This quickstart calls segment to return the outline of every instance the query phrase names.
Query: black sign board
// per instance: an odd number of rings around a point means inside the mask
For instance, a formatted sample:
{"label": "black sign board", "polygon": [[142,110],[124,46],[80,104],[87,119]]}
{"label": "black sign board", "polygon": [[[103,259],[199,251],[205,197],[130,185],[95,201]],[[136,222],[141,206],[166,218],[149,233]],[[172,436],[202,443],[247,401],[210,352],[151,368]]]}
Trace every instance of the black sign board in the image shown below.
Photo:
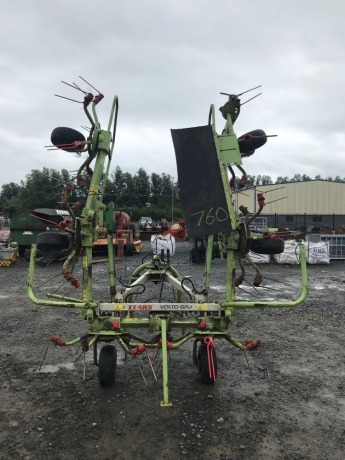
{"label": "black sign board", "polygon": [[218,158],[211,125],[199,127],[171,130],[176,157],[177,165],[180,196],[189,237],[199,237],[219,233],[228,233],[231,229],[229,214],[221,174]]}

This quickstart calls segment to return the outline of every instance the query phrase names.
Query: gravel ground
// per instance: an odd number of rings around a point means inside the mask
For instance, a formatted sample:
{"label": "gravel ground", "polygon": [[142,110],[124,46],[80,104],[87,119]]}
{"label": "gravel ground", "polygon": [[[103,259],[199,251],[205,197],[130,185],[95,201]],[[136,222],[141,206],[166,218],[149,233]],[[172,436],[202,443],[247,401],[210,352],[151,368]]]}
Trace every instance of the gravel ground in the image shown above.
{"label": "gravel ground", "polygon": [[[345,459],[345,377],[342,341],[345,334],[345,315],[343,305],[345,286],[344,261],[333,261],[328,265],[313,265],[308,267],[310,292],[306,302],[297,308],[268,309],[239,311],[228,331],[237,340],[260,340],[264,347],[248,353],[249,369],[242,353],[222,341],[217,341],[218,377],[214,385],[203,385],[192,363],[192,341],[171,354],[169,371],[171,407],[159,407],[162,396],[161,378],[157,383],[143,361],[144,357],[124,361],[121,355],[118,359],[117,383],[111,388],[100,388],[90,352],[86,354],[85,379],[82,357],[76,362],[76,348],[50,346],[42,371],[38,370],[51,335],[56,334],[70,341],[88,329],[75,310],[35,306],[26,296],[27,261],[20,259],[10,268],[0,268],[1,285],[0,334],[1,339],[0,384],[0,459],[68,459],[75,460],[96,458],[100,460],[175,459],[183,458],[212,460],[271,459]],[[252,294],[263,299],[292,299],[298,296],[300,288],[300,267],[271,263],[261,266],[266,279],[263,284],[275,290],[261,288],[259,293],[249,286],[237,292],[239,297],[253,300]],[[197,285],[202,283],[203,266],[189,264],[188,243],[178,243],[173,264],[182,275],[193,275]],[[63,283],[53,275],[59,274],[59,265],[55,263],[45,267],[37,266],[37,284],[48,281],[36,291],[40,295]],[[211,300],[224,297],[225,263],[217,258],[213,263]],[[95,297],[108,302],[107,264],[95,264],[94,269]],[[145,242],[143,254],[134,256],[118,263],[118,272],[125,280],[149,249]],[[138,364],[145,370],[147,386],[142,378]]]}

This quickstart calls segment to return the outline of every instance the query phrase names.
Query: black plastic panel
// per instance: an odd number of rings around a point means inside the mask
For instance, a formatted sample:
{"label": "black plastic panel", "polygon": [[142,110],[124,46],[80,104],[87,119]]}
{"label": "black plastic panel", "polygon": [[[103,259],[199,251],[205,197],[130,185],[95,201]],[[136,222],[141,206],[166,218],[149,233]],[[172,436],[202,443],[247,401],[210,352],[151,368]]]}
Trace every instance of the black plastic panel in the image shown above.
{"label": "black plastic panel", "polygon": [[230,232],[230,221],[220,169],[211,125],[199,127],[171,130],[176,157],[181,202],[186,222],[188,236],[193,237],[205,236],[210,234]]}

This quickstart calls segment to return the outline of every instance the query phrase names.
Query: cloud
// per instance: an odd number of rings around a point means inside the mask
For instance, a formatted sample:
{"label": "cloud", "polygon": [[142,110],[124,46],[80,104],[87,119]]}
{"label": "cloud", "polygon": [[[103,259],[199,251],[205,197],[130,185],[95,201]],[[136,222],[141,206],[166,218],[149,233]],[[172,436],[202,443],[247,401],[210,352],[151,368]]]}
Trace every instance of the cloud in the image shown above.
{"label": "cloud", "polygon": [[[244,161],[248,174],[276,177],[298,173],[325,177],[338,175],[344,149],[344,88],[345,66],[343,62],[345,31],[343,24],[345,5],[341,0],[326,3],[320,0],[290,1],[226,1],[196,0],[167,2],[128,0],[90,2],[74,1],[15,0],[3,2],[1,31],[2,55],[0,66],[1,154],[0,186],[11,181],[20,182],[33,168],[77,169],[81,159],[65,152],[46,152],[43,146],[49,144],[51,131],[57,126],[68,126],[79,130],[88,123],[80,105],[53,96],[59,94],[82,101],[82,94],[60,82],[77,82],[88,91],[88,86],[79,79],[79,74],[106,95],[98,109],[102,126],[107,124],[113,95],[119,95],[118,129],[113,164],[133,173],[143,166],[148,172],[167,173],[176,177],[176,167],[170,129],[206,124],[211,103],[218,109],[227,100],[219,92],[238,93],[261,84],[262,95],[242,107],[241,114],[235,125],[237,135],[258,128],[279,136],[270,140],[254,156]],[[224,122],[217,110],[217,131],[221,132]],[[243,101],[257,93],[243,95]]]}

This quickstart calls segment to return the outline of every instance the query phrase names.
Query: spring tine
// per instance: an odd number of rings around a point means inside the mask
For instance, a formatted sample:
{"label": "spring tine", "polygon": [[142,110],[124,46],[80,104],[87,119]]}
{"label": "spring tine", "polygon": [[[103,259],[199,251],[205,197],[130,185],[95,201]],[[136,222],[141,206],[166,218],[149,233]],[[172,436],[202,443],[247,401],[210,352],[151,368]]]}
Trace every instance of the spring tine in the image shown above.
{"label": "spring tine", "polygon": [[49,348],[51,343],[50,339],[46,349],[42,359],[39,369],[39,373],[42,367],[47,354]]}
{"label": "spring tine", "polygon": [[76,355],[78,353],[81,347],[81,345],[80,343],[75,352]]}
{"label": "spring tine", "polygon": [[[259,193],[265,193],[265,194],[278,190],[287,188],[285,187],[278,187],[267,191],[258,190],[257,188],[257,192]],[[267,135],[266,136],[267,138]]]}
{"label": "spring tine", "polygon": [[49,278],[45,281],[37,286],[36,285],[36,289],[38,289],[43,286],[43,285],[48,283],[49,281],[53,280],[53,279],[58,277],[61,276],[61,273],[58,273]]}
{"label": "spring tine", "polygon": [[80,88],[73,82],[73,84],[68,83],[64,81],[61,81],[62,83],[67,85],[84,93],[84,94],[88,94]]}
{"label": "spring tine", "polygon": [[267,371],[268,378],[270,378],[270,375],[266,360],[265,359],[265,355],[261,344],[261,348],[259,348],[260,355],[264,363],[266,371]]}
{"label": "spring tine", "polygon": [[268,290],[270,290],[278,292],[282,292],[282,290],[278,289],[276,289],[262,285],[261,284],[261,288]]}
{"label": "spring tine", "polygon": [[260,291],[252,284],[249,282],[244,278],[245,281],[252,287],[253,287],[253,288],[260,296],[262,295]]}
{"label": "spring tine", "polygon": [[147,382],[141,367],[139,363],[134,356],[134,360],[135,359],[138,366],[140,372],[146,385],[147,386],[148,386]]}
{"label": "spring tine", "polygon": [[156,371],[156,375],[159,376],[162,370],[162,361],[161,361],[158,368],[158,371]]}
{"label": "spring tine", "polygon": [[86,379],[86,354],[84,350],[83,355],[83,381],[87,380]]}
{"label": "spring tine", "polygon": [[152,371],[154,377],[157,382],[157,377],[155,372],[151,361],[149,356],[147,352],[146,351],[147,360],[148,358],[149,365]]}
{"label": "spring tine", "polygon": [[82,101],[78,101],[70,98],[65,97],[60,95],[54,94],[54,96],[66,99],[67,100],[68,100],[82,104],[84,103]]}
{"label": "spring tine", "polygon": [[67,185],[68,184],[72,184],[75,178],[76,177],[72,177],[70,180],[66,181],[59,181],[59,183],[51,188],[54,188],[52,189],[60,187],[63,185],[65,188]]}
{"label": "spring tine", "polygon": [[80,358],[84,352],[82,351],[77,357],[75,360],[73,364],[75,365]]}
{"label": "spring tine", "polygon": [[87,92],[82,89],[74,82],[73,83],[74,87],[82,92],[86,95],[89,94]]}
{"label": "spring tine", "polygon": [[52,296],[54,294],[60,289],[64,286],[65,286],[65,283],[62,284],[55,289],[51,294],[50,292],[50,295],[47,294],[48,297]]}
{"label": "spring tine", "polygon": [[290,286],[289,285],[288,283],[285,283],[279,280],[272,278],[269,277],[265,275],[265,278],[269,280],[276,281],[274,282],[280,283],[286,286]]}
{"label": "spring tine", "polygon": [[155,361],[159,351],[158,347],[156,347],[155,349],[154,347],[151,357],[151,362],[153,363]]}
{"label": "spring tine", "polygon": [[236,287],[241,290],[243,292],[254,297],[255,298],[256,298],[258,297],[253,294],[247,291],[239,286]]}
{"label": "spring tine", "polygon": [[77,289],[75,288],[74,286],[71,290],[66,293],[62,295],[62,298],[67,297],[73,292]]}
{"label": "spring tine", "polygon": [[269,201],[271,202],[266,202],[265,205],[270,204],[274,202],[278,201],[289,198],[286,196],[281,198],[274,200]]}
{"label": "spring tine", "polygon": [[240,96],[241,96],[246,93],[259,88],[263,86],[261,85],[258,86],[253,88],[252,88],[236,95],[237,97]]}
{"label": "spring tine", "polygon": [[103,94],[93,86],[82,77],[80,75],[79,78],[80,78],[92,88],[100,94]]}
{"label": "spring tine", "polygon": [[241,102],[241,106],[252,100],[257,97],[261,95],[263,93],[260,93],[255,96],[242,103]]}
{"label": "spring tine", "polygon": [[249,368],[250,374],[252,377],[252,372],[250,367],[248,359],[246,355],[245,350],[242,350],[244,356],[247,363],[248,368]]}
{"label": "spring tine", "polygon": [[55,147],[60,148],[74,146],[75,144],[75,140],[74,142],[66,144],[49,145],[45,146],[44,147],[44,148],[48,148]]}
{"label": "spring tine", "polygon": [[249,195],[246,194],[239,190],[238,190],[233,193],[237,193],[248,197]]}

